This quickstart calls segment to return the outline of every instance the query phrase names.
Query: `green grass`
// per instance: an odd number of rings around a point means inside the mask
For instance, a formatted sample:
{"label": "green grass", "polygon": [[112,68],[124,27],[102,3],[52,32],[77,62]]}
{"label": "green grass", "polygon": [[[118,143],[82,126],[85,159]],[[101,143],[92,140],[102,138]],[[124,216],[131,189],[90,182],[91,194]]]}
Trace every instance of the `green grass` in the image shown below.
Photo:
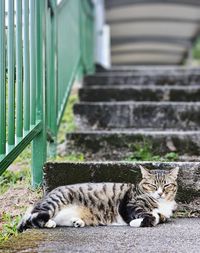
{"label": "green grass", "polygon": [[[73,111],[73,107],[76,102],[78,102],[78,96],[77,94],[73,94],[69,96],[69,99],[63,116],[58,134],[58,143],[61,143],[65,141],[65,135],[68,133],[75,131],[76,129],[75,121]],[[67,152],[69,153],[65,156],[61,156],[57,155],[55,160],[53,161],[59,162],[70,161],[79,162],[83,162],[85,159],[83,154],[81,153],[77,153],[73,151],[71,152]]]}
{"label": "green grass", "polygon": [[162,156],[155,154],[152,151],[152,145],[149,143],[146,142],[142,143],[136,143],[133,147],[134,150],[132,154],[127,157],[126,158],[127,161],[158,161],[167,162],[176,161],[178,158],[178,154],[174,152],[170,152]]}
{"label": "green grass", "polygon": [[60,162],[64,161],[68,162],[66,161],[71,162],[69,161],[78,162],[83,162],[85,159],[83,154],[82,153],[78,153],[72,152],[71,153],[66,155],[67,156],[57,156],[56,161],[56,162]]}
{"label": "green grass", "polygon": [[16,236],[18,235],[17,226],[21,218],[22,217],[18,216],[14,218],[9,214],[4,213],[3,215],[2,213],[2,222],[3,220],[2,230],[0,234],[0,243],[2,243],[6,241],[12,236]]}
{"label": "green grass", "polygon": [[74,117],[73,110],[73,106],[78,100],[78,95],[76,94],[72,94],[74,95],[70,95],[69,98],[65,111],[63,117],[61,121],[61,123],[58,134],[58,143],[64,142],[66,133],[68,133],[74,131],[76,129]]}
{"label": "green grass", "polygon": [[[8,208],[6,204],[6,210],[1,208],[0,213],[0,225],[3,224],[0,228],[0,243],[2,243],[9,239],[12,236],[17,236],[18,232],[17,231],[17,225],[21,219],[20,215],[16,215],[16,209],[18,213],[23,213],[27,207],[25,206],[28,205],[28,199],[31,199],[34,195],[34,198],[38,198],[41,193],[41,188],[34,190],[31,189],[31,174],[30,167],[31,153],[31,149],[30,144],[17,158],[13,163],[11,167],[6,170],[0,177],[0,194],[3,199],[2,201],[8,201]],[[20,206],[13,206],[11,210],[11,205],[15,204],[10,200],[11,196],[18,194],[18,188],[28,189],[28,195],[24,197],[24,198]]]}
{"label": "green grass", "polygon": [[192,54],[194,59],[200,60],[200,37],[195,44],[194,48],[193,46]]}
{"label": "green grass", "polygon": [[12,164],[13,165],[17,168],[15,169],[10,170],[9,168],[1,175],[0,176],[0,194],[2,194],[15,184],[20,181],[22,181],[26,182],[27,185],[30,184],[31,180],[30,164],[31,158],[31,145],[29,145],[15,160]]}
{"label": "green grass", "polygon": [[27,182],[28,185],[30,182],[30,170],[26,168],[24,168],[19,171],[14,171],[6,170],[0,177],[0,194],[2,194],[4,193],[11,187],[19,181],[21,181],[23,180]]}

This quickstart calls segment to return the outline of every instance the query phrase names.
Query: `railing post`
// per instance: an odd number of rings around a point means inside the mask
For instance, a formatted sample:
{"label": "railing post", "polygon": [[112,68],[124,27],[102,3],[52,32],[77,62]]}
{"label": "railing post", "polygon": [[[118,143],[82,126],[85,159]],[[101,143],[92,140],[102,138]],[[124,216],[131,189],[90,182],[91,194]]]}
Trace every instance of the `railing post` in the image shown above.
{"label": "railing post", "polygon": [[22,72],[23,74],[22,67],[23,64],[22,59],[23,61],[22,52],[22,2],[17,0],[16,5],[16,53],[16,135],[18,139],[22,138],[23,136],[23,77]]}
{"label": "railing post", "polygon": [[4,1],[0,1],[0,50],[1,54],[0,63],[0,83],[1,81],[0,90],[0,99],[1,103],[0,108],[0,159],[6,152],[6,83],[5,76],[6,78],[5,69],[5,3]]}
{"label": "railing post", "polygon": [[41,120],[42,124],[42,129],[40,133],[34,139],[32,143],[32,187],[36,187],[40,185],[42,181],[43,172],[42,171],[44,162],[46,161],[46,100],[46,86],[45,63],[45,45],[46,41],[45,32],[46,6],[46,1],[36,0],[36,28],[37,32],[36,51],[37,52],[36,59],[36,75],[37,93],[36,98],[37,96],[37,113],[36,120]]}
{"label": "railing post", "polygon": [[7,60],[8,58],[8,144],[9,150],[13,148],[13,146],[15,143],[15,124],[14,126],[15,118],[15,92],[14,71],[14,2],[13,0],[9,0],[8,3],[8,44],[7,49],[8,55]]}

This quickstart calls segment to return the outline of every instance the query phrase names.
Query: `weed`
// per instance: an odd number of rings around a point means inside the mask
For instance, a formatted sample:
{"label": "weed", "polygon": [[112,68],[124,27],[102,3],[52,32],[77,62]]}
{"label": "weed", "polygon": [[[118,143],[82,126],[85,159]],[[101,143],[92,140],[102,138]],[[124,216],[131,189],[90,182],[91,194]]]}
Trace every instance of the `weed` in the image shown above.
{"label": "weed", "polygon": [[66,161],[70,162],[68,161],[79,162],[83,162],[85,160],[84,155],[85,154],[80,153],[72,152],[70,153],[65,156],[59,156],[59,155],[56,157],[57,158],[52,161],[55,162],[68,162]]}
{"label": "weed", "polygon": [[28,169],[24,168],[18,171],[12,171],[8,169],[0,176],[0,194],[2,194],[8,190],[8,189],[19,181],[20,181],[24,180],[26,183],[30,183],[30,171]]}
{"label": "weed", "polygon": [[178,157],[177,153],[173,152],[170,152],[168,153],[163,156],[158,155],[154,154],[153,153],[151,150],[152,149],[152,145],[150,143],[144,142],[143,144],[139,143],[136,143],[134,146],[134,150],[132,154],[126,158],[126,160],[131,161],[160,161],[167,162],[174,161],[178,159]]}
{"label": "weed", "polygon": [[166,154],[165,154],[164,158],[168,160],[169,161],[174,161],[178,160],[178,154],[174,152],[170,152]]}
{"label": "weed", "polygon": [[12,236],[17,236],[18,232],[17,231],[17,226],[21,218],[20,216],[16,216],[14,219],[10,214],[3,213],[2,216],[2,230],[0,234],[0,243],[4,242],[10,238]]}

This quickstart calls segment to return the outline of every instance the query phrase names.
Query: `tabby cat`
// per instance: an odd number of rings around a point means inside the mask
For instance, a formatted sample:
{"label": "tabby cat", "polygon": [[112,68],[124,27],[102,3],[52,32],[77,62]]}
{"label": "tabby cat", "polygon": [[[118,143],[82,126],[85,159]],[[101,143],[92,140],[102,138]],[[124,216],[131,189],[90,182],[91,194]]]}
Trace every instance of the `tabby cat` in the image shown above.
{"label": "tabby cat", "polygon": [[132,184],[128,183],[87,183],[63,186],[57,188],[52,191],[36,204],[29,213],[25,215],[18,227],[19,232],[31,227],[48,228],[53,228],[57,226],[69,226],[78,227],[102,225],[129,225],[133,227],[150,227],[166,221],[172,214],[176,207],[175,197],[177,190],[177,181],[178,167],[168,171],[162,170],[148,170],[141,166],[142,180],[136,187]]}

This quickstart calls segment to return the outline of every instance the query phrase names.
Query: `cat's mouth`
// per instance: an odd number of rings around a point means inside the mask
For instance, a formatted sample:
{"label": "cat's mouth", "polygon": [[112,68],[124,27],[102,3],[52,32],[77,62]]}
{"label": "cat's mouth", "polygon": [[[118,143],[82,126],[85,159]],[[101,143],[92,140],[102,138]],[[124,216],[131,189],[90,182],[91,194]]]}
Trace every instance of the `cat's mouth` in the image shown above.
{"label": "cat's mouth", "polygon": [[164,200],[165,198],[165,196],[163,195],[154,194],[151,196],[157,200]]}

